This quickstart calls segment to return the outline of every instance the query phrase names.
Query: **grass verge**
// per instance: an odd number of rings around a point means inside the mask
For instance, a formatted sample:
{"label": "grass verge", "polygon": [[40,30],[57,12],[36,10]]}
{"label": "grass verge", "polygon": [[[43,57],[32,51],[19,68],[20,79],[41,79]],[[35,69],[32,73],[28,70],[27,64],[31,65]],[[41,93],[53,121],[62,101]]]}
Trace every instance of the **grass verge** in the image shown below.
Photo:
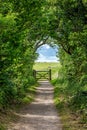
{"label": "grass verge", "polygon": [[74,108],[71,104],[70,106],[70,101],[69,97],[70,98],[68,94],[67,96],[67,89],[66,91],[67,82],[65,82],[61,79],[56,79],[58,80],[53,80],[52,83],[55,87],[54,88],[54,100],[58,111],[60,115],[63,126],[63,130],[87,130],[87,124],[86,120],[87,122],[86,117],[84,122],[84,114],[78,111],[74,111]]}
{"label": "grass verge", "polygon": [[3,108],[4,109],[0,111],[0,130],[7,130],[7,128],[13,123],[11,122],[15,122],[20,118],[18,117],[20,116],[16,115],[16,111],[18,113],[22,107],[30,103],[34,100],[36,91],[36,87],[39,85],[37,84],[33,86],[28,86],[30,87],[26,88],[26,91],[23,96],[24,97],[22,97],[17,100],[19,101],[14,104],[14,102],[12,105],[5,109]]}

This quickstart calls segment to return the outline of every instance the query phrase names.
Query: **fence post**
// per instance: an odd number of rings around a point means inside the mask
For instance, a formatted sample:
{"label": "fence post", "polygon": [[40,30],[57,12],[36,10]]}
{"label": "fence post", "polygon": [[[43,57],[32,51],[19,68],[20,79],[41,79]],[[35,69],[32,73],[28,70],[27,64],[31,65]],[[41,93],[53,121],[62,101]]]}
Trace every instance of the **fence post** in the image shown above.
{"label": "fence post", "polygon": [[53,79],[51,77],[51,69],[49,69],[49,80]]}

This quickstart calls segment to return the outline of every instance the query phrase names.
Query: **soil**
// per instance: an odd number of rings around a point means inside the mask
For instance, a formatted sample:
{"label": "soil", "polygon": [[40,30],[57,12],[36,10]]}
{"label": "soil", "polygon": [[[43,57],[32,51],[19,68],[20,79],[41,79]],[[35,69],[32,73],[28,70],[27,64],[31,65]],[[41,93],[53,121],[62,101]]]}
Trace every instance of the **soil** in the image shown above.
{"label": "soil", "polygon": [[20,117],[18,121],[13,123],[11,126],[12,127],[7,129],[10,130],[62,130],[62,125],[60,121],[60,117],[59,117],[58,113],[54,104],[53,97],[53,86],[47,81],[42,81],[41,80],[40,85],[37,89],[36,97],[34,101],[31,104],[23,106],[23,108],[21,108],[20,112],[16,113],[16,115]]}

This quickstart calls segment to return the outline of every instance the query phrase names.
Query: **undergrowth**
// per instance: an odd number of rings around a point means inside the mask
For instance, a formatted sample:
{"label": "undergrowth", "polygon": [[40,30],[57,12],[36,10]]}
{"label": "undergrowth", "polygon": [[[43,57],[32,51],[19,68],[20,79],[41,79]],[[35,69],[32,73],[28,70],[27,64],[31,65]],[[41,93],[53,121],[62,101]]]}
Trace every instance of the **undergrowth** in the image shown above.
{"label": "undergrowth", "polygon": [[87,128],[87,95],[86,91],[81,90],[83,89],[78,89],[78,87],[79,87],[77,83],[69,82],[65,79],[67,78],[64,78],[60,77],[52,81],[52,83],[55,87],[54,88],[54,100],[57,108],[60,114],[61,118],[62,121],[64,125],[63,124],[63,129],[66,130],[86,130]]}
{"label": "undergrowth", "polygon": [[11,122],[17,120],[17,118],[15,114],[14,115],[15,112],[21,110],[19,109],[25,105],[29,104],[30,103],[34,100],[34,96],[36,91],[36,87],[38,86],[37,82],[35,85],[32,85],[26,88],[25,91],[21,90],[21,93],[18,94],[21,94],[16,97],[16,100],[13,101],[13,103],[5,105],[4,106],[6,107],[2,107],[0,110],[0,130],[7,130],[7,129],[9,122]]}

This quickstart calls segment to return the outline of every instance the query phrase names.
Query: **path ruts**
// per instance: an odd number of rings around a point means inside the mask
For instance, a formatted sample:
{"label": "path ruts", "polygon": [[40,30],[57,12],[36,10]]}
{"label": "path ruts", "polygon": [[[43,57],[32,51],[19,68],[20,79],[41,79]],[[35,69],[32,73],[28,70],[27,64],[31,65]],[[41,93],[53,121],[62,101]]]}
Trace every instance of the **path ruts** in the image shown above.
{"label": "path ruts", "polygon": [[41,81],[40,83],[40,87],[37,88],[37,92],[35,101],[31,103],[31,104],[24,107],[23,108],[20,113],[17,114],[21,117],[20,118],[19,121],[15,124],[13,124],[12,128],[8,129],[9,130],[62,130],[62,128],[59,117],[58,118],[58,114],[53,101],[53,86],[47,81]]}

